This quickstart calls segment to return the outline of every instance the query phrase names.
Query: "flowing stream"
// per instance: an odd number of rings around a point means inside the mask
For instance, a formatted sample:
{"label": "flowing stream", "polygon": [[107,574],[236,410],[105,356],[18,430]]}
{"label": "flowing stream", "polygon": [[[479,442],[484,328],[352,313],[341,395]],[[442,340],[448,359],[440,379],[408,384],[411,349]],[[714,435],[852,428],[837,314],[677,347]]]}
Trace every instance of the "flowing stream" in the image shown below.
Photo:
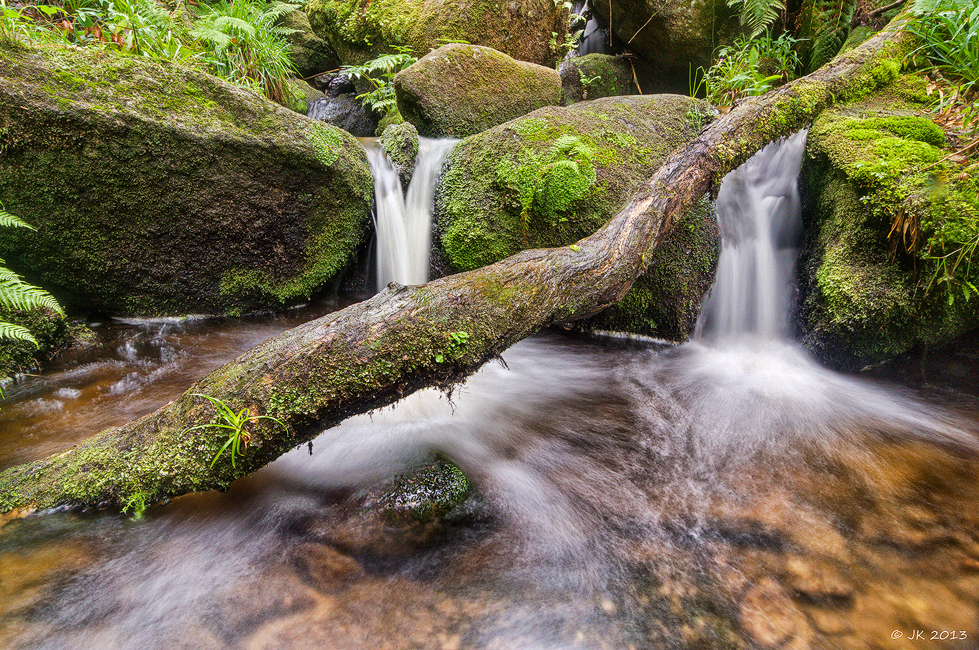
{"label": "flowing stream", "polygon": [[[979,391],[971,380],[979,365],[976,343],[926,363],[912,360],[876,370],[880,379],[842,375],[822,368],[784,335],[784,306],[791,291],[794,168],[801,137],[767,149],[725,182],[718,204],[726,242],[721,267],[750,268],[755,288],[747,291],[723,269],[707,303],[699,341],[677,347],[546,333],[517,344],[450,395],[423,390],[380,412],[350,419],[222,493],[190,495],[151,509],[141,521],[111,511],[64,511],[8,520],[0,530],[0,647],[13,649],[174,648],[566,649],[755,648],[975,648],[979,632]],[[207,370],[192,359],[228,358],[290,322],[271,320],[240,324],[148,323],[119,326],[103,357],[77,361],[8,389],[2,422],[3,466],[50,454],[97,430],[172,399],[173,391]],[[460,507],[433,521],[421,521],[385,506],[384,495],[391,478],[438,451],[470,476],[476,490]],[[116,369],[94,389],[80,381],[98,363]],[[49,426],[36,414],[44,409],[64,419]],[[118,407],[137,390],[139,405]]]}
{"label": "flowing stream", "polygon": [[420,137],[415,168],[406,195],[402,189],[399,177],[386,153],[374,139],[363,139],[368,155],[374,180],[375,196],[375,219],[377,262],[377,285],[379,291],[393,281],[402,284],[423,284],[428,281],[434,192],[443,161],[458,140],[454,139],[435,139]]}

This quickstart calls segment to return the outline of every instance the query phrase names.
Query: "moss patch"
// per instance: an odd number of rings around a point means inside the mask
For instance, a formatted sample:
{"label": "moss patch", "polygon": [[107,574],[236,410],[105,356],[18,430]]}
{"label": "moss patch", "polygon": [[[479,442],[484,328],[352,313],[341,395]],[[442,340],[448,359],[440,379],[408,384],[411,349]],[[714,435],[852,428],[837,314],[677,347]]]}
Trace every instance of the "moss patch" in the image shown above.
{"label": "moss patch", "polygon": [[804,323],[807,344],[828,360],[847,366],[857,366],[894,355],[917,345],[940,343],[979,325],[979,295],[970,289],[979,278],[968,266],[961,266],[962,273],[947,277],[937,258],[958,251],[972,238],[979,237],[979,189],[976,179],[960,177],[951,163],[939,162],[950,150],[941,129],[920,113],[920,80],[903,77],[897,84],[863,100],[828,111],[818,118],[810,134],[804,171],[808,197],[809,234],[803,257]]}
{"label": "moss patch", "polygon": [[[606,98],[565,108],[548,107],[461,141],[450,154],[437,187],[435,213],[443,258],[458,270],[468,270],[494,262],[524,249],[570,245],[604,225],[673,150],[697,133],[686,114],[701,104],[686,97],[669,95]],[[717,251],[717,232],[706,206],[702,206],[675,228],[669,242],[660,249],[655,263],[624,299],[595,319],[581,320],[580,327],[628,331],[674,340],[684,340],[699,311],[700,300],[712,280]]]}
{"label": "moss patch", "polygon": [[568,13],[563,4],[547,0],[527,0],[517,3],[503,3],[496,0],[466,0],[462,2],[445,2],[434,0],[312,0],[305,6],[313,30],[327,42],[345,64],[360,64],[383,53],[392,53],[395,45],[408,46],[420,57],[449,41],[460,41],[494,48],[516,59],[552,67],[565,53],[561,47],[567,35]]}
{"label": "moss patch", "polygon": [[54,291],[69,308],[144,315],[235,312],[279,307],[307,297],[345,266],[367,229],[372,192],[369,168],[362,148],[354,138],[206,75],[133,57],[50,46],[24,48],[0,47],[0,202],[38,227],[36,232],[0,232],[0,246],[11,266],[34,283]]}
{"label": "moss patch", "polygon": [[516,60],[494,49],[462,44],[449,44],[423,57],[413,65],[397,74],[394,83],[399,111],[405,120],[415,125],[422,136],[433,137],[449,136],[460,137],[474,134],[547,105],[560,104],[561,82],[559,74],[553,69]]}

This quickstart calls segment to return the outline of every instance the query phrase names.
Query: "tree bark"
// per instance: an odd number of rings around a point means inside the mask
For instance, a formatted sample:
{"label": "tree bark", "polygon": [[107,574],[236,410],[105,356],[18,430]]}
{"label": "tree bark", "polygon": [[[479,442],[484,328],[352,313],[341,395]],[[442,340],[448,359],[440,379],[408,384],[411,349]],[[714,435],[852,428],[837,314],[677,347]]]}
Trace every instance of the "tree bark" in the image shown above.
{"label": "tree bark", "polygon": [[[0,512],[78,505],[143,505],[195,491],[223,488],[350,416],[386,406],[425,386],[450,387],[516,342],[550,324],[570,321],[596,313],[621,298],[647,266],[647,260],[676,222],[704,194],[715,189],[721,178],[771,141],[803,127],[828,105],[868,93],[896,77],[910,41],[898,19],[861,47],[840,56],[816,72],[761,97],[750,98],[709,126],[697,139],[676,152],[605,227],[571,247],[525,251],[490,266],[416,286],[391,286],[371,299],[287,331],[203,378],[175,401],[125,426],[108,429],[63,453],[0,473]],[[217,397],[236,410],[247,408],[254,415],[273,415],[288,425],[290,431],[267,419],[250,423],[251,445],[233,467],[227,452],[211,468],[211,461],[227,437],[216,429],[186,430],[215,420],[215,408],[194,393]]]}

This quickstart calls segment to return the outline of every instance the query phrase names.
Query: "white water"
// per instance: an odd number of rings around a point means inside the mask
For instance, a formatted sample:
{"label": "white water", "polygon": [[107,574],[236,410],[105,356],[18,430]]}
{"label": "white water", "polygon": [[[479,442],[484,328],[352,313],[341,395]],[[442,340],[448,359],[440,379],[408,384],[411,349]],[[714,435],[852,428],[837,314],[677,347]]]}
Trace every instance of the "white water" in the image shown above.
{"label": "white water", "polygon": [[422,284],[428,281],[434,192],[443,161],[458,140],[452,139],[433,139],[420,137],[415,169],[405,197],[399,178],[383,148],[369,144],[367,148],[374,180],[376,210],[375,225],[377,236],[377,284],[379,291],[392,281],[402,284]]}
{"label": "white water", "polygon": [[801,131],[781,144],[773,142],[724,179],[717,200],[718,220],[722,236],[722,248],[715,281],[697,327],[697,337],[716,342],[731,338],[742,339],[747,335],[769,340],[785,337],[798,255],[798,241],[802,230],[801,207],[797,180],[806,141],[806,131]]}

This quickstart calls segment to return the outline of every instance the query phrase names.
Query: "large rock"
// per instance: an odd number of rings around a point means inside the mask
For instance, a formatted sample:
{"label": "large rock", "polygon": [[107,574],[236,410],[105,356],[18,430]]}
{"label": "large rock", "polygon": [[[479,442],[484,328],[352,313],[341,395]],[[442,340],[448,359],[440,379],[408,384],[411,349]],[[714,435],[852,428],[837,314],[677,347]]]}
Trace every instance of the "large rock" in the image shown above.
{"label": "large rock", "polygon": [[156,314],[233,312],[281,306],[307,298],[344,268],[369,226],[372,182],[364,150],[354,138],[210,76],[173,66],[99,52],[48,46],[31,49],[0,40],[0,199],[7,209],[38,227],[36,233],[0,229],[0,246],[8,263],[76,308],[117,313]]}
{"label": "large rock", "polygon": [[405,120],[415,125],[420,135],[428,137],[463,137],[477,133],[545,106],[560,104],[561,98],[561,78],[556,70],[531,63],[518,61],[492,48],[454,43],[435,50],[395,76],[394,83],[399,111]]}
{"label": "large rock", "polygon": [[568,11],[564,4],[547,0],[404,0],[309,0],[306,10],[314,31],[331,45],[345,64],[359,64],[393,50],[393,46],[409,46],[417,56],[421,56],[449,41],[459,41],[491,47],[520,60],[553,67],[566,50],[564,43],[567,35]]}
{"label": "large rock", "polygon": [[[810,132],[802,174],[806,201],[807,235],[800,267],[803,300],[801,318],[805,343],[826,361],[841,367],[858,367],[899,353],[917,345],[943,343],[979,324],[979,265],[967,255],[946,282],[945,270],[951,270],[964,243],[979,241],[979,181],[960,173],[955,163],[939,161],[952,150],[940,128],[919,113],[927,100],[921,79],[906,76],[893,86],[867,99],[822,113]],[[948,255],[944,268],[938,260]]]}
{"label": "large rock", "polygon": [[358,99],[356,93],[346,93],[335,96],[328,96],[317,100],[309,107],[308,116],[312,119],[327,123],[343,130],[357,137],[373,137],[378,124],[378,116]]}
{"label": "large rock", "polygon": [[562,103],[566,105],[589,99],[634,94],[632,69],[626,57],[595,53],[563,60],[559,68],[562,85]]}
{"label": "large rock", "polygon": [[340,67],[340,62],[336,54],[327,42],[316,35],[313,31],[306,13],[301,10],[295,10],[283,16],[281,20],[281,25],[291,31],[287,36],[291,49],[290,58],[300,76],[307,79],[336,69]]}
{"label": "large rock", "polygon": [[644,63],[642,85],[643,92],[688,92],[690,72],[701,66],[706,69],[710,65],[712,53],[718,46],[731,43],[742,33],[737,9],[731,8],[727,3],[710,0],[602,0],[592,4],[593,9],[610,28],[626,50],[641,57]]}
{"label": "large rock", "polygon": [[398,174],[403,191],[406,192],[412,179],[419,150],[419,139],[417,130],[412,124],[404,122],[387,126],[382,133],[379,141],[390,159],[395,170]]}
{"label": "large rock", "polygon": [[[708,109],[704,103],[683,96],[663,95],[606,98],[565,107],[547,107],[459,142],[447,160],[436,192],[435,213],[442,258],[457,270],[466,270],[492,263],[526,248],[566,246],[595,231],[617,212],[675,148],[697,135],[691,115]],[[706,201],[676,226],[668,241],[655,253],[651,266],[622,301],[580,324],[584,328],[626,331],[675,340],[686,339],[699,313],[701,298],[711,284],[719,245],[716,222]]]}

